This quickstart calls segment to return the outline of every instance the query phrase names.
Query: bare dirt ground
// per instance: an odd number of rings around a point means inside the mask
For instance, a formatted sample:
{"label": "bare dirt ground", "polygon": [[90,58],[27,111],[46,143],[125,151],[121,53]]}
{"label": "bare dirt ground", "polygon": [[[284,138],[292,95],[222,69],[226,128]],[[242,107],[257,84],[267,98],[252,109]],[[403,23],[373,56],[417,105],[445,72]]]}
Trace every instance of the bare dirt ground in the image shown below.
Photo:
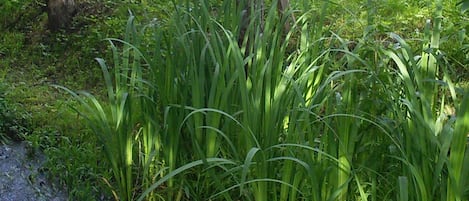
{"label": "bare dirt ground", "polygon": [[45,160],[44,156],[40,154],[36,154],[33,156],[28,156],[27,142],[22,142],[20,143],[14,143],[7,145],[0,144],[0,201],[64,201],[69,199],[66,193],[51,182],[47,181],[45,174],[40,168]]}

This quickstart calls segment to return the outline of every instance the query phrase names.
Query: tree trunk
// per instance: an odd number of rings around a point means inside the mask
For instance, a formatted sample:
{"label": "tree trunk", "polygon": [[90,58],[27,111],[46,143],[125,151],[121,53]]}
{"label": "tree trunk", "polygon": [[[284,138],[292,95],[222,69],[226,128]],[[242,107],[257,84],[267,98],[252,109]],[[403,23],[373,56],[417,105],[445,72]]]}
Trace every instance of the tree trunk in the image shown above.
{"label": "tree trunk", "polygon": [[[250,43],[255,37],[259,37],[256,35],[252,35],[250,36],[246,35],[248,31],[249,26],[253,26],[258,28],[260,32],[259,34],[262,34],[264,27],[264,11],[265,9],[264,0],[236,0],[236,6],[241,16],[241,20],[239,25],[239,29],[238,42],[239,47],[245,47],[245,57],[249,56],[251,50]],[[289,8],[289,0],[278,0],[277,5],[278,13],[280,17],[287,17],[283,30],[284,30],[284,33],[288,33],[291,28],[291,23],[295,23],[295,18],[293,14],[290,16],[285,16]],[[246,76],[248,76],[248,67],[249,66],[245,65]],[[259,18],[257,21],[253,21],[257,14]],[[254,12],[260,12],[258,13],[252,13]]]}
{"label": "tree trunk", "polygon": [[47,6],[48,20],[48,26],[50,30],[55,31],[61,28],[66,28],[70,27],[70,24],[73,16],[75,15],[76,11],[76,5],[74,1],[75,0],[48,0]]}
{"label": "tree trunk", "polygon": [[[280,16],[283,17],[287,14],[284,12],[288,11],[289,7],[289,0],[278,0],[278,11]],[[291,27],[291,23],[294,23],[296,20],[294,15],[293,14],[290,16],[286,16],[287,18],[286,22],[284,26],[284,32],[287,33],[290,31]]]}
{"label": "tree trunk", "polygon": [[[241,46],[245,37],[246,32],[248,27],[252,22],[252,12],[259,12],[260,21],[258,25],[262,31],[264,23],[263,21],[264,13],[264,0],[236,0],[237,9],[241,12],[242,19],[240,25],[240,33],[238,39],[238,44]],[[291,24],[295,22],[296,20],[294,15],[286,16],[289,8],[289,0],[278,0],[277,5],[278,13],[280,17],[287,17],[286,22],[284,26],[284,32],[287,33],[291,30]]]}

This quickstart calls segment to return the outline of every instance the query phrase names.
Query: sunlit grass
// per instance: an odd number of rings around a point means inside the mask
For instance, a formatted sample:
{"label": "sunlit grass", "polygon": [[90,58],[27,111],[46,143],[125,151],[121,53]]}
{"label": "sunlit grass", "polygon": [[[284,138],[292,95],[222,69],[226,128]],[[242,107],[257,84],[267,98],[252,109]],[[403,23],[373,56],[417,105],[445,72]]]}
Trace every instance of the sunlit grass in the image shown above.
{"label": "sunlit grass", "polygon": [[[239,42],[239,23],[242,18],[231,11],[237,10],[235,1],[224,1],[221,6],[201,0],[197,5],[187,1],[176,2],[175,15],[165,23],[161,22],[145,29],[138,29],[133,16],[128,20],[125,40],[110,39],[114,57],[112,74],[104,60],[98,60],[103,71],[109,98],[102,102],[86,92],[75,93],[64,88],[82,103],[84,109],[79,112],[85,116],[102,144],[114,175],[113,182],[116,199],[125,200],[381,200],[462,200],[466,197],[467,183],[462,179],[467,163],[465,139],[468,129],[468,98],[461,99],[443,68],[444,63],[438,54],[439,22],[428,28],[426,44],[430,44],[430,49],[419,50],[416,57],[415,50],[396,34],[390,34],[390,38],[399,44],[393,49],[367,41],[373,39],[372,34],[363,36],[352,49],[348,41],[323,29],[330,2],[322,2],[318,18],[310,9],[310,1],[302,1],[297,19],[290,32],[284,33],[285,16],[280,17],[274,3],[262,11],[251,8],[251,19],[242,43]],[[444,109],[447,100],[456,108],[456,116],[445,120]],[[145,31],[151,31],[154,38],[146,38]],[[445,96],[444,90],[450,90],[450,97]],[[155,45],[145,49],[144,43]],[[436,16],[442,15],[437,9]]]}

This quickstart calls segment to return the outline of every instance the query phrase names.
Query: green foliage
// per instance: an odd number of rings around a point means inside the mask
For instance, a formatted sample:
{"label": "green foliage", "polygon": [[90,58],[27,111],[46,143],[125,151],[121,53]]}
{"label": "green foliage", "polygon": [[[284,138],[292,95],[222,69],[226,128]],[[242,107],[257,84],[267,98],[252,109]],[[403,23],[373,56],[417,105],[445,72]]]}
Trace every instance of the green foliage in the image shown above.
{"label": "green foliage", "polygon": [[[455,9],[455,1],[374,1],[292,1],[296,21],[290,33],[284,33],[283,26],[288,19],[278,15],[275,1],[267,1],[263,12],[252,5],[245,38],[240,38],[241,8],[231,1],[136,1],[118,2],[93,0],[83,2],[84,9],[76,17],[71,29],[53,33],[46,32],[40,23],[34,23],[33,32],[23,32],[17,27],[2,33],[4,45],[0,46],[1,64],[12,79],[32,80],[94,90],[95,95],[84,91],[73,92],[63,87],[76,100],[67,100],[49,87],[25,84],[17,86],[10,95],[33,111],[34,132],[27,138],[34,150],[43,150],[48,156],[47,168],[53,178],[58,177],[60,185],[68,187],[71,200],[97,200],[102,197],[124,200],[432,200],[468,200],[469,185],[465,180],[469,163],[467,151],[468,99],[452,81],[467,81],[468,46],[467,19]],[[14,69],[15,65],[30,71],[26,78]],[[71,105],[81,116],[74,115],[62,105]],[[106,50],[102,38],[108,38],[110,52]],[[20,11],[11,6],[1,7],[15,13]],[[100,68],[91,59],[99,55],[103,58],[97,60]],[[125,20],[130,8],[132,17]],[[90,129],[83,128],[82,122],[86,122]]]}
{"label": "green foliage", "polygon": [[26,6],[32,2],[34,1],[30,0],[22,1],[20,0],[4,0],[0,5],[0,19],[2,19],[0,22],[0,28],[3,29],[10,28],[8,27],[13,25],[13,24],[18,22],[21,15],[19,13],[24,10]]}
{"label": "green foliage", "polygon": [[48,172],[49,179],[57,183],[62,188],[68,189],[69,198],[80,200],[101,200],[98,198],[110,198],[111,193],[103,180],[110,178],[106,173],[107,162],[101,160],[102,156],[100,146],[94,143],[91,143],[94,136],[84,130],[82,136],[67,137],[52,129],[43,129],[32,134],[28,139],[32,144],[40,146],[37,150],[42,150],[48,157],[44,170]]}
{"label": "green foliage", "polygon": [[19,141],[23,140],[25,136],[31,133],[30,123],[29,121],[30,119],[27,113],[23,111],[17,109],[18,107],[12,104],[6,99],[5,94],[7,88],[5,83],[0,82],[0,144],[9,142],[9,140]]}
{"label": "green foliage", "polygon": [[[462,200],[467,199],[464,194],[465,184],[461,182],[462,167],[467,167],[464,157],[467,153],[466,149],[467,128],[461,125],[467,125],[467,98],[463,99],[462,104],[458,104],[461,98],[457,99],[453,83],[449,79],[447,62],[443,62],[439,44],[441,31],[441,21],[436,16],[436,20],[432,27],[427,30],[421,57],[415,57],[413,51],[405,41],[397,36],[392,36],[399,42],[400,46],[396,53],[387,50],[386,53],[396,64],[403,83],[403,92],[396,92],[396,97],[401,97],[401,105],[396,105],[395,111],[399,111],[396,116],[402,124],[396,133],[403,152],[402,156],[396,157],[404,163],[402,174],[403,176],[399,178],[400,182],[401,193],[411,200]],[[457,117],[443,109],[449,104],[457,107]],[[442,1],[438,1],[435,16],[442,15]],[[449,94],[450,98],[445,97]]]}
{"label": "green foliage", "polygon": [[[47,85],[57,83],[99,92],[101,79],[100,70],[93,61],[93,57],[101,56],[111,58],[112,54],[106,51],[106,44],[103,39],[110,36],[117,36],[125,34],[119,28],[125,25],[128,11],[127,5],[110,1],[93,0],[78,1],[80,8],[69,29],[51,33],[46,29],[47,15],[39,1],[4,1],[0,3],[1,16],[2,22],[0,36],[0,67],[4,80],[13,83],[7,96],[8,100],[16,104],[21,104],[31,116],[31,127],[26,138],[31,144],[31,153],[38,152],[44,152],[47,156],[48,160],[45,165],[51,179],[58,182],[62,188],[68,189],[70,200],[93,200],[108,199],[113,194],[108,188],[106,182],[114,182],[109,175],[107,162],[103,160],[102,147],[93,143],[95,138],[88,129],[83,128],[81,119],[75,114],[71,113],[65,105],[73,103]],[[2,114],[8,114],[0,123],[2,128],[17,128],[17,123],[22,126],[17,119],[12,119],[16,109],[8,102],[6,107],[1,107]]]}
{"label": "green foliage", "polygon": [[[134,180],[133,178],[134,174],[132,166],[134,159],[134,135],[138,135],[141,131],[137,124],[140,120],[137,95],[133,93],[135,89],[140,89],[141,76],[140,67],[140,53],[125,41],[121,60],[113,41],[109,40],[111,44],[114,55],[114,73],[115,85],[111,80],[111,75],[108,71],[108,67],[103,59],[96,59],[100,65],[104,75],[107,90],[109,109],[107,106],[100,104],[97,98],[88,93],[84,92],[79,93],[83,98],[72,92],[64,88],[76,98],[83,106],[84,111],[79,113],[84,116],[87,121],[88,125],[92,128],[100,142],[103,144],[104,152],[111,166],[115,180],[118,186],[116,190],[119,199],[126,200],[133,200]],[[128,22],[126,33],[126,40],[138,40],[134,38],[135,34],[133,28],[133,15]]]}
{"label": "green foliage", "polygon": [[[9,70],[9,66],[14,64],[18,62],[20,62],[20,58],[16,56],[21,55],[24,47],[24,34],[17,32],[3,32],[1,33],[0,34],[1,39],[0,42],[0,68],[7,74]],[[2,80],[6,79],[2,76]]]}
{"label": "green foliage", "polygon": [[467,0],[462,0],[457,4],[461,6],[461,11],[464,12],[469,9],[469,1]]}
{"label": "green foliage", "polygon": [[[110,180],[106,161],[102,160],[103,156],[102,151],[102,146],[96,143],[96,138],[87,127],[80,122],[84,121],[76,115],[75,111],[70,110],[68,106],[78,104],[70,100],[64,101],[62,97],[52,105],[46,105],[43,103],[34,103],[42,105],[40,108],[30,108],[33,112],[33,119],[35,130],[25,138],[30,145],[29,153],[33,156],[37,153],[41,153],[47,155],[47,160],[43,166],[43,170],[48,173],[48,178],[60,188],[66,189],[70,199],[83,200],[100,200],[104,199],[109,200],[112,194],[104,180]],[[50,111],[43,110],[45,106]],[[36,112],[42,112],[40,115]]]}

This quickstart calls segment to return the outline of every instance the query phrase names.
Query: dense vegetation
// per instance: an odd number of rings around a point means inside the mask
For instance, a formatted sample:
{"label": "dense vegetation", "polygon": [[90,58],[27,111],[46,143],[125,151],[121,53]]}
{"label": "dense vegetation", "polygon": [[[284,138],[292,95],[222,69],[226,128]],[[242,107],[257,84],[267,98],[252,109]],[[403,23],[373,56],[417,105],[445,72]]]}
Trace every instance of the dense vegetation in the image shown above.
{"label": "dense vegetation", "polygon": [[[302,0],[291,2],[291,9],[280,14],[275,0],[251,7],[247,29],[242,31],[242,8],[233,1],[134,1],[118,2],[95,0],[79,0],[81,8],[70,27],[56,32],[47,31],[47,17],[40,1],[10,1],[0,5],[1,26],[0,67],[0,140],[25,138],[31,145],[31,152],[42,151],[48,156],[46,168],[52,178],[67,188],[71,200],[400,200],[469,200],[469,158],[467,137],[469,132],[469,38],[466,33],[469,28],[468,13],[461,10],[467,3],[457,6],[458,1],[353,0],[321,1]],[[285,23],[291,23],[291,29],[285,29]]]}

